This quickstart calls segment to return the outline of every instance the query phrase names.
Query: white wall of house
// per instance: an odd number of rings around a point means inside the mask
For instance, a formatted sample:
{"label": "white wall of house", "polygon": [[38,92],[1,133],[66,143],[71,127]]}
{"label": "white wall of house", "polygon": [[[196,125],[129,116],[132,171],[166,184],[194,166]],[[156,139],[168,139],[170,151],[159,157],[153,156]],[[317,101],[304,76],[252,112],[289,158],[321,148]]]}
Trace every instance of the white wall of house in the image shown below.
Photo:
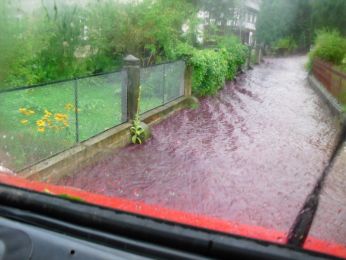
{"label": "white wall of house", "polygon": [[[224,21],[227,16],[230,18],[226,20],[226,27],[232,27],[236,31],[244,32],[248,33],[248,37],[247,44],[251,44],[253,43],[256,31],[256,26],[258,13],[260,10],[260,6],[263,0],[246,0],[241,2],[237,8],[231,9],[220,14],[220,18]],[[206,11],[199,11],[198,16],[201,20],[201,25],[203,25],[200,30],[203,35],[204,27],[210,24],[217,25],[222,25],[222,21],[214,18],[211,19],[209,13]]]}

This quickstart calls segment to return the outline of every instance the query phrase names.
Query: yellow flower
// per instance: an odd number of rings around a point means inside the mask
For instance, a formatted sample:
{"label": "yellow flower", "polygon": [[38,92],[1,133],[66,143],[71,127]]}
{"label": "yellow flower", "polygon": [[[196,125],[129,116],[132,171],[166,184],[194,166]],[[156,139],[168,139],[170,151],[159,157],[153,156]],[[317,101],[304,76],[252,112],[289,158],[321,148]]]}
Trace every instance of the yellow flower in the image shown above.
{"label": "yellow flower", "polygon": [[21,122],[20,120],[21,124],[25,125],[29,123],[29,121],[25,119],[21,120]]}
{"label": "yellow flower", "polygon": [[44,120],[38,120],[37,122],[36,120],[36,125],[39,127],[45,127],[46,123]]}
{"label": "yellow flower", "polygon": [[35,111],[28,109],[24,108],[20,108],[19,111],[20,113],[28,116],[35,114]]}
{"label": "yellow flower", "polygon": [[45,113],[45,117],[49,118],[52,114],[53,113],[49,112],[46,108],[44,112]]}
{"label": "yellow flower", "polygon": [[55,114],[55,120],[58,121],[63,121],[68,119],[68,116],[65,114],[64,114],[59,113]]}
{"label": "yellow flower", "polygon": [[70,124],[66,121],[63,122],[64,126],[68,127],[69,125]]}
{"label": "yellow flower", "polygon": [[35,114],[36,113],[32,110],[31,110],[24,108],[20,108],[19,111],[20,113],[28,116],[31,115]]}
{"label": "yellow flower", "polygon": [[25,108],[20,108],[19,111],[20,113],[25,114],[27,111],[27,109]]}
{"label": "yellow flower", "polygon": [[74,108],[73,104],[69,103],[67,103],[64,107],[65,109],[69,111],[73,109]]}
{"label": "yellow flower", "polygon": [[38,132],[43,133],[45,132],[45,128],[44,127],[40,127],[36,130],[38,130]]}
{"label": "yellow flower", "polygon": [[27,115],[31,115],[35,114],[35,111],[31,110],[27,110]]}

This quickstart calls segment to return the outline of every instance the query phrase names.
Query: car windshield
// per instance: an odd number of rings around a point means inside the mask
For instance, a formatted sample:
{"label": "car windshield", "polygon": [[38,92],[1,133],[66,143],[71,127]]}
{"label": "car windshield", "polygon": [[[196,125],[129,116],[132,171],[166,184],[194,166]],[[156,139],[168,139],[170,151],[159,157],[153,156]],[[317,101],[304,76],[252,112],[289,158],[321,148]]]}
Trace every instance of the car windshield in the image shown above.
{"label": "car windshield", "polygon": [[346,89],[346,0],[173,0],[1,0],[0,8],[0,183],[31,190],[52,196],[57,196],[195,227],[242,236],[346,258],[346,145],[345,141]]}

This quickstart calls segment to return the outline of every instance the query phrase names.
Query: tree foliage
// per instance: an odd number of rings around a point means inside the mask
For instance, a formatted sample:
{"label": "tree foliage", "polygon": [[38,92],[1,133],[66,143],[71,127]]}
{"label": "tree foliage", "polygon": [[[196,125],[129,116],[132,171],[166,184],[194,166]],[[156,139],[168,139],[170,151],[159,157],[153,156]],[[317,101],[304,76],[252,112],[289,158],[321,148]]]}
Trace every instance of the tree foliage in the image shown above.
{"label": "tree foliage", "polygon": [[317,35],[314,48],[309,52],[309,58],[308,69],[311,69],[314,58],[318,58],[333,64],[337,66],[341,66],[343,68],[344,64],[343,63],[346,58],[346,37],[342,37],[339,32],[335,31],[322,30],[317,33]]}
{"label": "tree foliage", "polygon": [[326,0],[309,0],[312,8],[312,15],[313,25],[315,30],[324,29],[322,28],[331,30],[336,29],[346,36],[346,0],[332,0],[334,1]]}
{"label": "tree foliage", "polygon": [[[150,65],[164,61],[185,58],[201,70],[197,74],[203,70],[203,79],[195,84],[195,88],[200,95],[213,93],[225,79],[232,79],[239,68],[245,60],[244,49],[240,42],[232,38],[227,41],[223,34],[215,33],[215,38],[221,51],[207,50],[200,50],[196,40],[200,21],[198,17],[198,10],[207,10],[212,18],[227,19],[220,14],[234,7],[238,0],[223,0],[219,2],[208,0],[177,0],[173,1],[161,0],[124,1],[111,0],[86,1],[81,5],[79,1],[55,0],[35,0],[39,7],[35,12],[21,10],[17,3],[12,1],[0,1],[1,23],[0,46],[2,50],[6,50],[0,59],[0,81],[1,87],[27,85],[57,80],[66,79],[113,70],[121,67],[123,57],[128,54],[132,54],[140,58],[143,65]],[[182,29],[184,25],[188,27],[184,34]],[[210,89],[203,92],[202,88]]]}
{"label": "tree foliage", "polygon": [[[0,60],[0,84],[14,86],[70,78],[105,71],[113,70],[121,66],[122,58],[130,53],[139,57],[144,65],[175,58],[175,47],[181,42],[192,42],[191,37],[197,15],[196,8],[191,1],[178,0],[174,1],[158,0],[146,0],[135,2],[124,2],[105,0],[96,2],[92,1],[86,6],[80,5],[78,1],[36,1],[41,7],[33,13],[21,10],[20,6],[17,2],[1,1],[0,6],[1,19],[0,28],[0,46],[3,51]],[[189,22],[190,34],[182,35],[182,25]]]}
{"label": "tree foliage", "polygon": [[268,45],[272,45],[280,40],[280,39],[290,37],[298,44],[299,48],[307,50],[313,42],[315,37],[315,32],[323,28],[336,29],[345,35],[346,33],[346,0],[280,0],[263,0],[261,11],[259,15],[257,35],[259,41]]}

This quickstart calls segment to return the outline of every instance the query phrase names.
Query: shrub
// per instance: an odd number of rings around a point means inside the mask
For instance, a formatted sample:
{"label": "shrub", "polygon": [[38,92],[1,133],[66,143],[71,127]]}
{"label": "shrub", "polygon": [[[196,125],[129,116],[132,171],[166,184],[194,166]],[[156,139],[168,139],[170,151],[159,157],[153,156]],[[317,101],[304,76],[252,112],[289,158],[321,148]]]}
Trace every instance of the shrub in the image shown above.
{"label": "shrub", "polygon": [[[0,43],[0,47],[5,50],[0,58],[0,83],[10,86],[27,85],[82,76],[113,70],[121,67],[123,56],[130,53],[141,59],[143,65],[150,65],[167,60],[183,59],[194,67],[194,88],[195,94],[201,96],[214,94],[226,80],[232,80],[241,66],[246,61],[247,49],[236,37],[221,37],[217,34],[212,34],[213,44],[218,50],[198,50],[195,46],[200,46],[197,41],[199,20],[197,16],[197,8],[188,1],[183,0],[169,1],[145,0],[135,4],[106,1],[99,3],[91,4],[86,7],[61,3],[54,8],[45,6],[43,1],[42,6],[34,16],[27,14],[17,27],[9,27],[5,22],[17,24],[11,16],[0,16],[0,27],[3,32],[3,39]],[[156,86],[159,76],[150,79],[148,86]],[[4,6],[0,3],[0,13],[10,14]],[[188,30],[182,34],[182,26],[188,24]]]}
{"label": "shrub", "polygon": [[169,58],[174,59],[183,59],[187,61],[192,58],[193,55],[195,50],[196,50],[193,46],[185,42],[179,42],[176,47],[175,49],[174,56]]}
{"label": "shrub", "polygon": [[[34,11],[34,15],[29,12],[24,12],[22,19],[17,19],[16,13],[21,7],[20,1],[0,1],[0,48],[3,52],[0,56],[0,84],[8,86],[28,85],[104,72],[120,68],[124,56],[131,53],[141,59],[143,65],[149,65],[171,59],[174,55],[176,44],[180,41],[192,41],[197,18],[197,12],[192,4],[184,0],[169,1],[161,0],[144,0],[137,3],[133,1],[88,1],[91,3],[85,6],[74,3],[66,3],[75,1],[56,1],[54,5],[41,0],[41,7]],[[181,31],[182,27],[188,21],[190,26],[187,35],[183,36]]]}
{"label": "shrub", "polygon": [[295,40],[291,37],[286,37],[278,40],[274,45],[274,51],[278,54],[287,54],[292,53],[296,50],[298,46]]}
{"label": "shrub", "polygon": [[341,36],[337,31],[329,31],[323,30],[318,32],[315,42],[315,46],[309,55],[310,61],[309,63],[311,64],[315,58],[319,58],[323,60],[331,63],[335,65],[341,65],[346,54],[346,39]]}
{"label": "shrub", "polygon": [[188,64],[193,67],[193,91],[196,96],[201,96],[214,95],[224,84],[225,80],[233,80],[243,64],[245,64],[248,54],[248,48],[240,43],[239,39],[235,37],[221,37],[217,49],[209,49],[199,50],[186,43],[178,44],[176,48],[176,58],[184,58]]}
{"label": "shrub", "polygon": [[226,37],[222,38],[219,44],[219,48],[221,48],[224,55],[227,60],[228,64],[228,68],[226,78],[228,80],[233,80],[235,77],[237,72],[241,67],[245,63],[248,56],[248,49],[245,45],[241,44],[238,38],[236,37]]}
{"label": "shrub", "polygon": [[346,73],[346,53],[344,57],[344,58],[340,67],[342,71]]}
{"label": "shrub", "polygon": [[225,76],[225,79],[228,80],[233,80],[235,77],[238,70],[237,62],[236,60],[236,56],[233,52],[229,52],[225,49],[221,49],[221,52],[224,57],[224,58],[227,62],[227,72]]}
{"label": "shrub", "polygon": [[228,64],[227,60],[225,56],[224,50],[219,51],[207,49],[203,50],[195,50],[192,57],[189,61],[189,64],[193,66],[193,91],[195,95],[200,96],[212,95],[216,94],[218,90],[222,87],[226,79],[227,72],[228,68]]}
{"label": "shrub", "polygon": [[235,63],[237,67],[241,67],[245,63],[248,56],[249,48],[240,42],[239,38],[234,36],[232,37],[226,36],[228,37],[224,37],[220,40],[219,47],[220,48],[225,48],[228,52],[232,54]]}

